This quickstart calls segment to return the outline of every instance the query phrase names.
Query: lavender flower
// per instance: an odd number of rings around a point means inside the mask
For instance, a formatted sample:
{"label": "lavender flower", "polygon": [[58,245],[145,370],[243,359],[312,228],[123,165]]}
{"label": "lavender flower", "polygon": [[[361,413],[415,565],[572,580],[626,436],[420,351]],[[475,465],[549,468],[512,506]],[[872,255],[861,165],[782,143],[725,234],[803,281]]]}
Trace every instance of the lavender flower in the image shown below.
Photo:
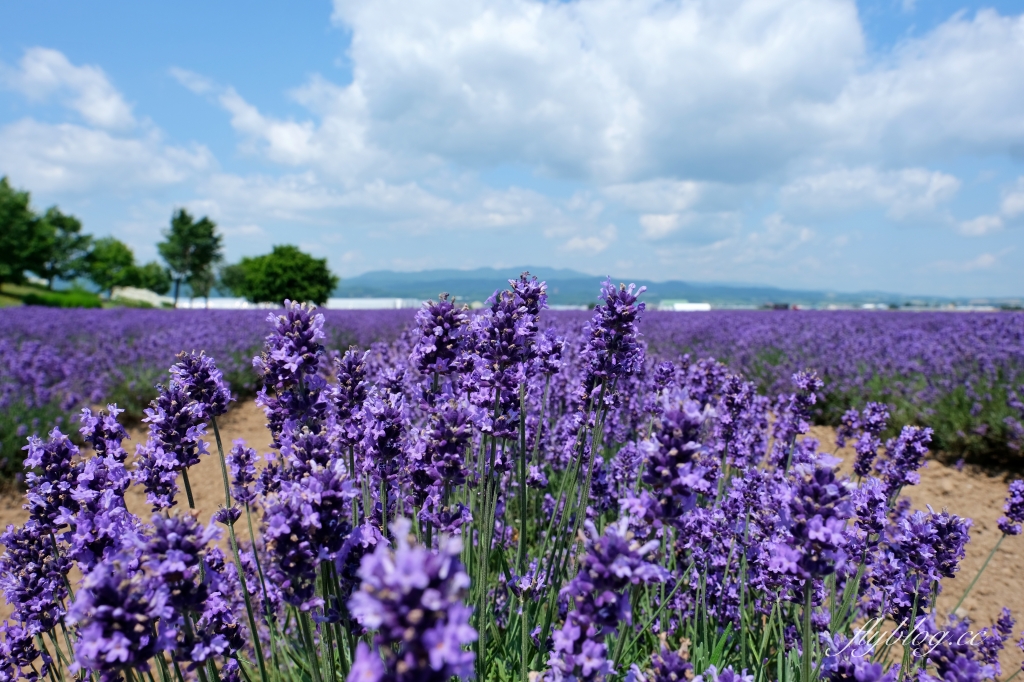
{"label": "lavender flower", "polygon": [[264,386],[257,395],[257,404],[263,407],[268,419],[268,427],[276,442],[287,420],[292,420],[315,428],[325,416],[329,404],[324,391],[327,383],[317,374],[324,351],[320,342],[325,338],[323,330],[324,318],[322,314],[314,314],[314,308],[286,300],[284,314],[270,314],[266,320],[274,324],[274,331],[267,337],[262,354],[253,359],[253,365]]}
{"label": "lavender flower", "polygon": [[97,457],[112,457],[118,462],[123,464],[127,457],[127,453],[122,446],[122,441],[128,438],[127,432],[117,419],[124,410],[118,409],[116,404],[110,404],[106,413],[95,414],[88,408],[83,408],[80,419],[82,426],[80,432],[85,442],[92,447]]}
{"label": "lavender flower", "polygon": [[245,447],[245,440],[237,439],[233,442],[233,446],[225,458],[230,471],[232,482],[232,488],[231,492],[234,499],[243,504],[250,504],[255,498],[255,494],[252,488],[257,479],[257,472],[255,463],[259,457],[254,449]]}
{"label": "lavender flower", "polygon": [[509,280],[510,289],[496,292],[489,300],[489,309],[485,316],[478,318],[476,349],[482,360],[475,374],[475,401],[491,418],[483,427],[497,438],[515,438],[518,432],[520,413],[518,386],[525,381],[525,367],[536,358],[537,315],[546,307],[546,284],[524,272],[518,280]]}
{"label": "lavender flower", "polygon": [[456,359],[462,350],[466,340],[466,331],[469,323],[468,306],[457,308],[447,293],[442,293],[436,301],[425,301],[417,313],[416,323],[420,332],[410,358],[413,365],[422,373],[443,375],[453,371]]}
{"label": "lavender flower", "polygon": [[850,641],[840,634],[832,635],[824,632],[822,636],[826,643],[825,657],[822,663],[822,679],[831,682],[895,682],[898,677],[898,667],[893,667],[885,671],[881,663],[872,662],[873,644],[856,640]]}
{"label": "lavender flower", "polygon": [[312,471],[295,480],[287,480],[281,483],[280,490],[268,498],[265,504],[263,533],[270,559],[268,574],[281,591],[286,601],[302,610],[308,610],[323,603],[315,593],[316,567],[322,561],[334,560],[345,542],[350,530],[350,500],[355,494],[342,466],[338,463],[332,468]]}
{"label": "lavender flower", "polygon": [[69,621],[78,627],[79,637],[74,650],[76,663],[91,673],[97,673],[101,680],[112,682],[120,680],[124,669],[148,670],[149,660],[160,652],[173,646],[173,632],[160,623],[160,619],[169,619],[174,615],[167,588],[163,583],[146,580],[141,571],[132,568],[134,557],[119,556],[98,565],[83,578],[82,588],[69,612]]}
{"label": "lavender flower", "polygon": [[224,414],[231,399],[231,393],[213,359],[205,354],[192,352],[178,354],[178,362],[170,368],[170,374],[192,401],[198,404],[198,412],[205,418],[216,417]]}
{"label": "lavender flower", "polygon": [[[388,501],[398,493],[395,487],[399,470],[403,462],[404,432],[403,416],[404,400],[400,394],[390,393],[383,396],[373,392],[366,401],[364,414],[365,434],[362,446],[366,457],[366,464],[373,468],[369,472],[374,479],[373,492],[377,496],[381,514],[388,517],[394,510],[394,505]],[[388,518],[382,517],[380,522],[382,528],[387,524]],[[380,498],[383,490],[384,497]]]}
{"label": "lavender flower", "polygon": [[1024,518],[1024,480],[1017,479],[1010,483],[1004,509],[1005,515],[999,519],[998,524],[1001,531],[1007,535],[1020,535]]}
{"label": "lavender flower", "polygon": [[72,495],[82,464],[76,461],[80,450],[55,427],[50,433],[47,442],[33,436],[28,439],[28,445],[24,448],[28,453],[25,462],[26,468],[39,468],[41,473],[28,472],[25,479],[28,487],[26,508],[32,519],[49,533],[67,527],[72,514],[77,511],[78,505]]}
{"label": "lavender flower", "polygon": [[134,479],[144,485],[147,495],[147,501],[154,511],[174,507],[177,490],[177,473],[197,464],[201,456],[207,454],[206,445],[202,439],[205,434],[205,424],[202,420],[203,410],[200,404],[193,401],[178,383],[172,380],[167,387],[160,386],[158,396],[146,410],[144,421],[149,423],[149,435],[146,443],[137,447],[137,457]]}
{"label": "lavender flower", "polygon": [[878,464],[878,469],[886,485],[887,496],[892,500],[905,485],[915,485],[921,480],[917,471],[923,464],[933,433],[932,429],[909,426],[905,426],[898,437],[889,439],[886,444],[885,459]]}
{"label": "lavender flower", "polygon": [[178,462],[173,453],[163,450],[158,444],[148,442],[137,447],[135,469],[133,477],[136,482],[142,484],[145,490],[147,503],[151,505],[152,511],[172,508],[176,503],[175,498],[178,492],[177,479],[177,470]]}
{"label": "lavender flower", "polygon": [[789,528],[791,539],[787,547],[780,546],[776,564],[777,570],[793,573],[803,580],[829,575],[844,564],[846,557],[845,547],[848,542],[846,522],[853,510],[846,482],[836,478],[834,470],[826,467],[818,467],[803,476],[795,484],[787,507],[784,512]]}
{"label": "lavender flower", "polygon": [[[139,531],[138,519],[126,509],[124,495],[131,482],[131,476],[116,455],[102,457],[97,455],[84,463],[72,495],[79,508],[74,518],[69,555],[76,560],[85,572],[97,562],[105,559],[110,552],[116,552],[125,541]],[[117,441],[109,440],[108,445]]]}
{"label": "lavender flower", "polygon": [[[4,621],[0,626],[0,632],[3,636],[0,646],[0,678],[7,682],[12,682],[17,679],[24,679],[30,682],[36,682],[49,676],[52,659],[45,650],[41,652],[36,648],[34,635],[29,629],[19,625],[13,625],[8,621]],[[35,662],[40,659],[42,664],[38,674],[35,668]]]}
{"label": "lavender flower", "polygon": [[350,349],[335,362],[335,372],[337,383],[330,388],[331,400],[334,406],[340,436],[344,447],[352,447],[360,440],[362,433],[359,421],[363,405],[368,393],[366,378],[366,360],[368,352],[361,354],[354,349]]}
{"label": "lavender flower", "polygon": [[693,678],[693,682],[753,682],[755,676],[747,674],[745,670],[741,673],[737,673],[730,667],[726,667],[719,671],[714,665],[710,665],[705,672]]}
{"label": "lavender flower", "polygon": [[411,544],[409,532],[412,525],[404,518],[391,526],[397,544],[393,551],[380,543],[374,553],[363,557],[359,574],[363,581],[362,588],[349,600],[349,608],[355,619],[365,628],[375,631],[373,652],[361,642],[348,681],[355,682],[364,680],[431,681],[443,682],[453,677],[464,679],[472,676],[475,654],[462,648],[477,639],[476,631],[469,625],[470,609],[463,604],[470,580],[458,559],[462,545],[457,537],[443,540],[437,553]]}
{"label": "lavender flower", "polygon": [[686,682],[692,673],[693,666],[678,653],[662,648],[660,652],[653,655],[651,662],[651,674],[647,682]]}
{"label": "lavender flower", "polygon": [[818,400],[818,395],[824,385],[814,372],[801,371],[793,375],[792,380],[798,389],[796,393],[778,396],[774,410],[777,418],[772,426],[773,447],[770,456],[771,463],[777,466],[788,467],[797,436],[808,432],[812,415],[811,411]]}
{"label": "lavender flower", "polygon": [[710,413],[702,412],[696,402],[686,401],[676,409],[666,411],[662,418],[662,425],[654,442],[646,446],[648,452],[646,465],[643,475],[643,482],[650,486],[659,503],[658,512],[660,516],[672,522],[695,505],[698,494],[710,492],[711,488],[706,469],[694,459],[705,449],[700,439],[702,428]]}
{"label": "lavender flower", "polygon": [[609,278],[603,283],[600,297],[603,303],[595,308],[595,313],[586,330],[587,340],[582,359],[586,366],[585,389],[588,395],[598,381],[608,382],[615,378],[639,372],[642,368],[644,360],[644,349],[639,340],[640,335],[637,324],[645,308],[645,303],[638,303],[638,297],[647,289],[642,285],[638,290],[632,283],[628,288],[622,283],[617,289]]}
{"label": "lavender flower", "polygon": [[565,338],[559,337],[555,328],[547,328],[543,334],[536,335],[536,341],[538,368],[542,374],[549,376],[558,373],[563,365],[562,357],[565,347]]}
{"label": "lavender flower", "polygon": [[981,661],[993,667],[996,677],[1002,673],[999,661],[999,655],[1013,632],[1015,621],[1010,610],[1004,606],[997,620],[992,627],[982,630],[978,650]]}
{"label": "lavender flower", "polygon": [[870,473],[879,448],[882,444],[879,435],[887,427],[890,416],[887,406],[876,402],[869,402],[861,414],[854,410],[850,410],[844,414],[842,423],[836,433],[836,442],[839,447],[845,446],[847,440],[855,439],[854,447],[856,454],[856,460],[854,466],[854,473],[862,478]]}
{"label": "lavender flower", "polygon": [[949,626],[942,632],[936,629],[931,618],[922,618],[924,632],[933,635],[932,639],[939,641],[926,655],[927,663],[935,668],[935,675],[926,672],[919,677],[923,682],[955,682],[961,680],[979,680],[992,679],[996,673],[994,666],[978,659],[975,655],[979,653],[970,643],[969,630],[970,624],[968,620],[951,616]]}
{"label": "lavender flower", "polygon": [[609,526],[602,537],[590,521],[585,522],[589,540],[578,574],[561,592],[575,602],[575,610],[570,611],[562,627],[553,634],[554,645],[548,662],[554,679],[571,675],[580,680],[601,679],[614,672],[604,642],[607,635],[617,629],[620,623],[628,626],[633,622],[628,588],[633,585],[664,581],[668,576],[665,569],[643,558],[658,546],[657,540],[641,545],[633,540],[625,519]]}
{"label": "lavender flower", "polygon": [[152,518],[153,531],[151,536],[139,542],[142,553],[142,561],[147,573],[167,589],[167,605],[179,614],[201,611],[207,595],[207,584],[197,582],[204,557],[208,550],[208,544],[219,535],[214,526],[202,527],[193,513],[168,517],[155,513]]}
{"label": "lavender flower", "polygon": [[55,626],[64,615],[64,604],[68,596],[65,579],[71,569],[71,562],[61,554],[51,534],[34,520],[30,520],[22,527],[8,526],[0,539],[6,550],[0,562],[0,583],[6,602],[12,606],[19,621],[35,634],[49,630]]}

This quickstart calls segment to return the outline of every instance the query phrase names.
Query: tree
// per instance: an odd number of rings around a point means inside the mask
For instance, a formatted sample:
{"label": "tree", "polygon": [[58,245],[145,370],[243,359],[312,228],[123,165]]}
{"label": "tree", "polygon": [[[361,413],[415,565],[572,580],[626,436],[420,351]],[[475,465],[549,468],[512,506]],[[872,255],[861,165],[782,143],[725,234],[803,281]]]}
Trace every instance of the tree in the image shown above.
{"label": "tree", "polygon": [[102,291],[106,291],[109,299],[114,286],[131,286],[137,284],[138,270],[134,264],[134,255],[129,247],[114,237],[107,237],[96,240],[92,249],[86,259],[87,269],[89,277]]}
{"label": "tree", "polygon": [[43,266],[52,236],[52,228],[35,216],[30,208],[30,193],[12,189],[7,178],[0,179],[0,286],[4,283],[23,283],[25,270],[39,273]]}
{"label": "tree", "polygon": [[163,295],[169,292],[171,287],[171,279],[168,270],[155,261],[152,261],[144,265],[136,268],[134,278],[136,282],[136,286],[152,291],[160,295]]}
{"label": "tree", "polygon": [[286,299],[323,305],[340,280],[328,269],[326,259],[316,259],[291,245],[274,246],[271,254],[243,258],[238,264],[222,269],[221,281],[237,295],[243,296],[253,302],[266,302],[281,303]]}
{"label": "tree", "polygon": [[54,279],[70,280],[85,273],[85,259],[92,241],[91,235],[81,233],[82,225],[76,217],[64,214],[54,205],[39,219],[49,227],[45,228],[50,238],[45,259],[37,273],[41,277],[47,280],[47,287],[52,288]]}
{"label": "tree", "polygon": [[188,283],[191,290],[192,296],[198,296],[204,298],[206,302],[206,307],[209,307],[209,297],[211,290],[216,283],[217,279],[212,267],[207,267],[202,270],[194,272],[188,279]]}
{"label": "tree", "polygon": [[179,209],[172,217],[170,229],[164,233],[165,241],[158,244],[158,251],[169,267],[174,284],[174,304],[176,308],[182,281],[187,281],[197,273],[210,269],[213,264],[222,261],[222,238],[216,231],[216,224],[205,216],[196,222],[185,209]]}
{"label": "tree", "polygon": [[239,296],[244,296],[245,286],[245,270],[241,263],[224,266],[221,268],[216,288],[223,293],[229,293]]}

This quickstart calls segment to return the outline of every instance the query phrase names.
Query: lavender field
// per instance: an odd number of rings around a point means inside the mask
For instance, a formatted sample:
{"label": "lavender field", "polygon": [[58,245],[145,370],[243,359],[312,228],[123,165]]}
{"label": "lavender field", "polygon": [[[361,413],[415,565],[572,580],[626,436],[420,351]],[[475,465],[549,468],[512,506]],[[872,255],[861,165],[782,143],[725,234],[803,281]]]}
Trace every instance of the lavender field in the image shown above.
{"label": "lavender field", "polygon": [[[3,533],[0,584],[14,615],[0,627],[0,675],[4,679],[269,682],[493,680],[675,682],[853,681],[965,682],[1015,677],[1000,662],[1017,625],[1006,608],[995,623],[976,623],[960,609],[987,565],[986,561],[949,613],[937,609],[938,598],[965,556],[972,521],[943,510],[912,510],[906,492],[917,483],[935,434],[930,427],[894,422],[901,401],[930,410],[960,389],[980,402],[982,386],[1011,386],[1019,366],[1010,340],[1020,317],[647,315],[632,288],[606,286],[593,314],[555,316],[545,311],[545,286],[524,275],[475,316],[443,299],[424,305],[413,320],[398,314],[327,316],[294,304],[253,328],[237,324],[244,317],[167,315],[177,326],[148,327],[137,317],[71,316],[81,334],[9,337],[11,359],[43,348],[64,372],[9,375],[7,399],[63,400],[57,410],[117,389],[131,379],[115,358],[120,347],[142,372],[167,363],[144,415],[149,433],[129,460],[122,412],[88,410],[28,439],[25,475],[28,521]],[[233,399],[226,368],[264,411],[274,447],[261,455],[241,440],[223,444],[218,425]],[[196,517],[189,472],[205,458],[217,458],[223,476],[223,505],[206,527]],[[839,419],[839,439],[853,444],[852,479],[808,432],[814,417]],[[1012,482],[992,555],[1024,525],[1024,481]],[[125,491],[142,488],[153,516],[145,520],[127,510]],[[906,350],[901,361],[887,360],[886,343],[848,340],[865,329]],[[847,410],[836,407],[843,394],[854,397]],[[352,342],[370,349],[331,349]],[[710,352],[735,364],[700,358]]]}
{"label": "lavender field", "polygon": [[[810,414],[814,422],[838,426],[846,410],[873,401],[887,404],[893,416],[888,436],[906,424],[927,425],[935,431],[933,446],[955,461],[959,458],[1017,468],[1024,434],[1019,386],[1024,380],[1024,313],[985,314],[777,311],[717,311],[698,315],[647,311],[639,324],[649,361],[716,358],[755,384],[763,395],[773,397],[792,390],[791,377],[800,370],[814,370],[825,384]],[[250,359],[262,342],[266,313],[261,311],[68,310],[26,307],[0,310],[0,476],[19,471],[25,436],[67,419],[82,407],[116,402],[135,420],[155,394],[155,386],[180,349],[203,350],[215,358],[236,394],[253,396],[259,384]],[[413,311],[325,311],[325,347],[338,351],[396,340],[412,323]],[[545,312],[545,322],[564,334],[579,333],[589,316],[586,312]]]}

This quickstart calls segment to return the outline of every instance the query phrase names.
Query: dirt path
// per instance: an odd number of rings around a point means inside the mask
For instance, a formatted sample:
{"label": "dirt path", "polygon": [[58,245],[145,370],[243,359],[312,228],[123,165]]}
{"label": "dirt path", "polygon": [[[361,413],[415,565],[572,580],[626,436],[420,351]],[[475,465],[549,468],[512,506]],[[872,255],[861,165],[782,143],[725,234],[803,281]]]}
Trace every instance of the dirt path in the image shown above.
{"label": "dirt path", "polygon": [[[921,472],[921,484],[905,491],[916,509],[930,505],[937,510],[943,509],[975,520],[966,557],[956,578],[945,581],[939,603],[942,609],[952,608],[1000,536],[996,523],[1001,514],[1007,483],[1002,477],[967,467],[960,471],[932,460]],[[972,617],[977,629],[994,621],[1002,607],[1007,605],[1021,620],[1017,633],[1024,623],[1024,536],[1007,538],[993,558],[984,575],[964,604],[964,611]],[[251,400],[237,405],[222,418],[221,431],[225,447],[230,449],[233,439],[241,438],[261,453],[270,449],[263,412]],[[223,485],[217,456],[206,457],[189,474],[200,519],[205,523],[223,502]],[[0,498],[0,525],[23,523],[26,518],[21,499],[8,495]],[[129,509],[145,519],[151,515],[141,490],[133,486],[126,495]],[[810,434],[821,441],[821,448],[830,452],[836,451],[833,428],[815,426]],[[1021,653],[1011,641],[1002,659],[1004,677],[1013,672],[1021,659]],[[130,432],[132,441],[125,444],[130,453],[145,437],[145,430],[137,428]],[[843,449],[836,453],[847,463],[852,462],[853,450]],[[10,614],[7,605],[0,598],[0,619]],[[178,497],[179,507],[188,508],[183,488]],[[215,445],[210,437],[210,449],[215,454]]]}

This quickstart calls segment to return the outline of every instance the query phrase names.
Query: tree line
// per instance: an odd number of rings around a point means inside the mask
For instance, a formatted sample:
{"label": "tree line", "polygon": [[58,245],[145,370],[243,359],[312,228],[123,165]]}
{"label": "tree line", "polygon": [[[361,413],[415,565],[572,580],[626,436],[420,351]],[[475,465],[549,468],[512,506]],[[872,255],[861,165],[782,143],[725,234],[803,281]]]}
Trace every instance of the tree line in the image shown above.
{"label": "tree line", "polygon": [[156,245],[161,260],[138,265],[131,247],[111,236],[98,238],[84,232],[81,221],[54,206],[41,213],[32,210],[29,192],[13,188],[4,176],[0,181],[0,284],[23,284],[30,273],[44,280],[49,290],[58,282],[88,281],[109,298],[115,287],[139,287],[164,296],[172,291],[175,308],[186,284],[192,297],[208,298],[213,291],[241,296],[252,302],[279,303],[286,299],[323,304],[339,281],[328,268],[326,259],[316,259],[291,245],[276,245],[269,254],[243,258],[235,264],[224,264],[223,239],[214,221],[205,216],[197,219],[184,209],[174,211],[168,228],[162,231],[163,240]]}

